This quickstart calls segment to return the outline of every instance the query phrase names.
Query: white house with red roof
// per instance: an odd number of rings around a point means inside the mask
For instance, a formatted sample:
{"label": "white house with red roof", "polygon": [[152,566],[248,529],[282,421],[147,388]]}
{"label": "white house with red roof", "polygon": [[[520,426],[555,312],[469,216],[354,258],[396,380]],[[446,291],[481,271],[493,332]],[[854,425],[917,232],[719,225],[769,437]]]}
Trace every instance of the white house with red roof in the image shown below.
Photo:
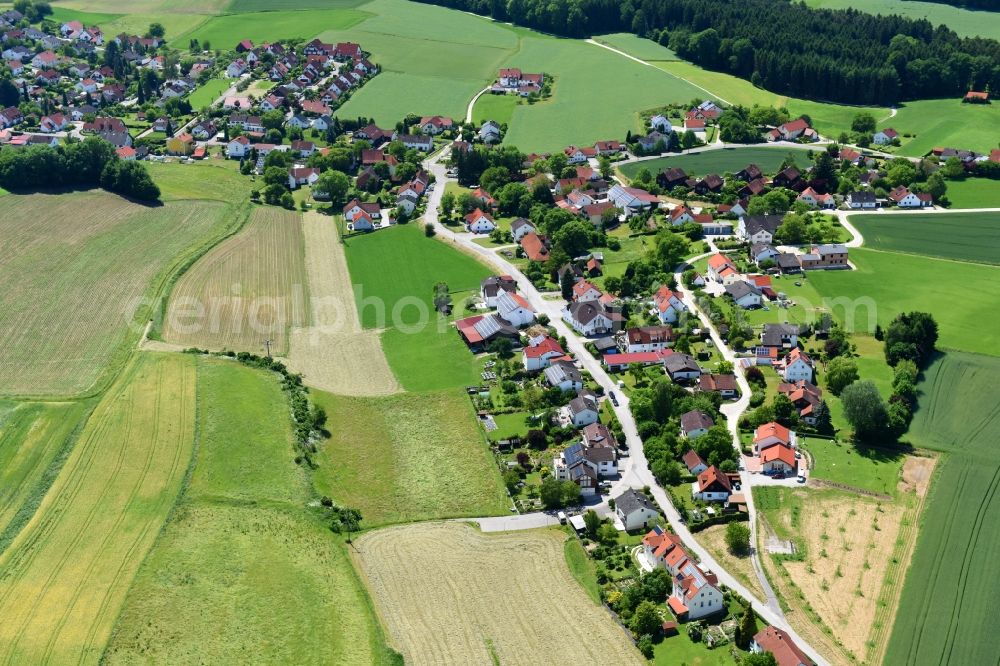
{"label": "white house with red roof", "polygon": [[342,212],[345,218],[349,222],[354,223],[359,216],[365,215],[372,220],[381,220],[381,210],[380,205],[376,202],[362,202],[357,199],[353,199],[343,207]]}
{"label": "white house with red roof", "polygon": [[727,256],[720,253],[717,253],[709,257],[707,273],[709,278],[718,282],[724,282],[728,279],[732,280],[739,276],[739,271],[733,263]]}
{"label": "white house with red roof", "polygon": [[689,558],[679,568],[678,573],[674,576],[672,593],[668,599],[668,604],[677,617],[686,616],[688,620],[695,620],[724,611],[726,606],[723,594],[719,588],[717,578],[714,574],[705,572],[694,562]]}
{"label": "white house with red roof", "polygon": [[600,299],[603,294],[601,290],[586,280],[580,280],[573,285],[573,302],[579,302],[596,301]]}
{"label": "white house with red roof", "polygon": [[677,323],[681,313],[686,312],[686,307],[683,303],[680,293],[672,290],[666,286],[661,286],[653,297],[653,305],[656,313],[661,322],[665,324]]}
{"label": "white house with red roof", "polygon": [[311,167],[302,167],[297,166],[289,168],[288,179],[289,188],[293,190],[302,185],[312,185],[319,179],[320,173],[319,168]]}
{"label": "white house with red roof", "polygon": [[784,359],[777,364],[776,368],[784,380],[789,383],[793,383],[801,381],[812,382],[814,373],[814,365],[811,358],[798,348],[794,348]]}
{"label": "white house with red roof", "polygon": [[814,662],[806,656],[790,637],[788,633],[774,626],[769,626],[755,634],[750,645],[750,651],[754,653],[770,653],[774,658],[778,666],[813,666]]}
{"label": "white house with red roof", "polygon": [[913,192],[901,184],[888,193],[888,198],[895,203],[901,208],[919,208],[933,206],[933,200],[930,194]]}
{"label": "white house with red roof", "polygon": [[897,139],[899,136],[898,132],[892,128],[885,128],[873,134],[873,143],[880,145],[886,145],[891,144],[893,140]]}
{"label": "white house with red roof", "polygon": [[546,335],[540,341],[533,345],[529,345],[522,350],[522,359],[525,370],[529,372],[533,372],[542,370],[550,365],[552,361],[566,356],[566,353],[555,339]]}
{"label": "white house with red roof", "polygon": [[692,485],[692,496],[697,500],[707,502],[719,502],[726,501],[732,493],[732,485],[727,475],[713,465],[698,474],[697,480]]}
{"label": "white house with red roof", "polygon": [[420,131],[425,134],[433,135],[437,135],[454,127],[454,123],[451,117],[433,116],[426,116],[421,118],[419,125]]}
{"label": "white house with red roof", "polygon": [[805,203],[813,208],[832,209],[836,207],[836,202],[833,194],[821,194],[811,187],[808,187],[798,195],[797,200]]}
{"label": "white house with red roof", "polygon": [[794,433],[789,429],[776,422],[770,422],[761,425],[755,430],[753,444],[754,452],[758,454],[771,447],[778,446],[782,446],[790,448],[794,446]]}
{"label": "white house with red roof", "polygon": [[496,224],[492,216],[488,213],[477,207],[474,211],[464,217],[466,230],[473,233],[490,233],[496,228]]}
{"label": "white house with red roof", "polygon": [[248,155],[251,150],[251,145],[249,139],[244,136],[238,136],[229,141],[226,149],[227,157],[235,159],[240,159]]}
{"label": "white house with red roof", "polygon": [[69,122],[67,118],[62,113],[54,113],[54,114],[43,116],[40,121],[39,126],[39,131],[46,133],[53,133],[65,129]]}

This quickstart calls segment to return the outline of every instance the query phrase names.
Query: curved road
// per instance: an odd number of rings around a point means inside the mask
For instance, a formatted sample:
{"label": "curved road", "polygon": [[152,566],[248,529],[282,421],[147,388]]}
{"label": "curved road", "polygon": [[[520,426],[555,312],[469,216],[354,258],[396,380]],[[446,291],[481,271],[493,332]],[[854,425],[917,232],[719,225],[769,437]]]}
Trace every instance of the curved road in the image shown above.
{"label": "curved road", "polygon": [[473,115],[474,105],[482,95],[488,93],[492,87],[487,87],[480,91],[472,98],[467,107],[466,119],[465,119],[467,123],[473,123]]}
{"label": "curved road", "polygon": [[[621,424],[630,454],[618,479],[613,485],[611,494],[616,495],[626,489],[648,486],[674,532],[681,537],[689,551],[718,576],[720,583],[734,590],[750,602],[765,621],[788,631],[799,646],[820,666],[827,666],[828,662],[795,632],[778,609],[758,599],[741,583],[730,574],[696,541],[663,489],[656,481],[649,469],[635,423],[630,411],[628,397],[621,395],[614,411]],[[583,342],[561,318],[562,298],[546,299],[516,266],[489,248],[473,243],[474,235],[458,232],[440,223],[438,211],[448,177],[443,160],[449,151],[443,151],[427,162],[427,168],[436,177],[437,185],[430,193],[424,220],[433,224],[441,238],[454,243],[463,250],[476,256],[502,273],[514,277],[522,294],[536,311],[547,315],[558,334],[566,338],[568,348],[606,393],[617,389],[617,385],[600,364],[586,349]],[[525,529],[553,523],[552,515],[542,514],[477,519],[484,530]],[[726,406],[726,416],[733,431],[738,416],[749,402],[749,387],[742,375],[737,375],[745,398]],[[728,359],[732,356],[713,327],[709,326],[716,343]],[[692,294],[687,293],[684,300],[693,306]],[[604,503],[598,508],[606,514],[609,507]],[[743,488],[751,488],[744,477]],[[761,583],[768,589],[765,578]]]}

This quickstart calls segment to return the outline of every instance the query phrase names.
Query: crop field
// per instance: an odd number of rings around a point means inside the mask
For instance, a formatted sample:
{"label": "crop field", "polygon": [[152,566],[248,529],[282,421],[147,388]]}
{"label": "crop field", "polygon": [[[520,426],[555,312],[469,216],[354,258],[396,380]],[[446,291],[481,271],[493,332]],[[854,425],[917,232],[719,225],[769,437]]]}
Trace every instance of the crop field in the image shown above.
{"label": "crop field", "polygon": [[209,41],[214,48],[231,50],[242,39],[250,39],[256,43],[298,38],[308,41],[324,30],[346,30],[363,21],[369,15],[361,10],[336,8],[305,11],[273,11],[213,16],[190,31],[168,35],[168,44],[175,48],[187,48],[190,39],[197,39],[202,43]]}
{"label": "crop field", "polygon": [[564,533],[552,530],[484,535],[468,525],[433,523],[395,527],[367,533],[355,541],[360,565],[394,646],[413,664],[462,663],[572,663],[639,664],[644,662],[621,628],[615,625],[604,609],[594,603],[569,573],[563,554]]}
{"label": "crop field", "polygon": [[1000,180],[996,180],[980,178],[969,178],[961,181],[951,181],[947,183],[947,198],[952,202],[952,207],[956,209],[967,208],[979,208],[1000,207]]}
{"label": "crop field", "polygon": [[990,517],[999,509],[996,492],[1000,479],[1000,458],[995,445],[1000,433],[1000,403],[991,388],[1000,369],[1000,358],[950,352],[939,357],[924,374],[919,402],[908,436],[915,445],[945,452],[928,498],[913,561],[903,590],[899,615],[892,634],[885,663],[891,666],[906,664],[969,664],[990,662],[1000,650],[1000,638],[990,620],[990,610],[1000,590],[995,554],[1000,546],[1000,537]]}
{"label": "crop field", "polygon": [[885,328],[898,313],[915,310],[933,313],[939,327],[939,347],[950,349],[996,355],[1000,354],[1000,332],[991,322],[996,322],[996,305],[1000,300],[1000,286],[997,282],[998,268],[990,266],[859,248],[851,248],[851,255],[858,271],[813,271],[808,280],[829,302],[832,314],[850,330],[871,333],[878,322]]}
{"label": "crop field", "polygon": [[329,217],[308,212],[302,219],[305,248],[305,267],[309,285],[311,319],[308,326],[292,328],[287,363],[292,370],[304,373],[305,381],[311,386],[335,393],[357,396],[388,395],[402,390],[383,352],[381,335],[376,331],[362,329],[354,300],[355,296],[343,246],[338,237],[335,223]]}
{"label": "crop field", "polygon": [[907,253],[960,261],[1000,265],[1000,212],[986,213],[965,213],[957,212],[936,214],[875,214],[851,216],[850,220],[863,234],[865,248]]}
{"label": "crop field", "polygon": [[648,169],[654,176],[665,169],[675,167],[681,167],[690,175],[698,176],[713,173],[723,174],[727,172],[731,173],[739,171],[751,163],[756,164],[766,173],[775,173],[785,158],[790,154],[794,156],[797,164],[804,167],[811,162],[808,156],[808,150],[783,146],[778,147],[750,146],[746,147],[707,150],[702,152],[654,159],[626,164],[619,168],[626,177],[633,178],[642,169]]}
{"label": "crop field", "polygon": [[385,650],[374,613],[339,539],[302,508],[309,497],[302,469],[294,464],[286,399],[273,375],[224,360],[197,359],[199,449],[189,486],[163,533],[136,576],[104,656],[108,664],[234,662],[361,664],[379,663]]}
{"label": "crop field", "polygon": [[0,251],[0,283],[8,286],[0,296],[0,336],[5,341],[0,354],[0,392],[7,394],[69,394],[83,391],[94,385],[105,370],[122,356],[123,346],[140,335],[151,304],[143,300],[156,295],[167,275],[196,248],[221,235],[227,223],[228,206],[210,202],[174,202],[158,207],[144,207],[107,193],[87,192],[68,195],[45,195],[10,196],[0,199],[0,231],[5,239]]}
{"label": "crop field", "polygon": [[123,3],[118,0],[56,0],[55,6],[73,9],[83,9],[87,11],[97,12],[157,15],[173,13],[190,14],[216,14],[221,12],[231,0],[131,0],[127,3]]}
{"label": "crop field", "polygon": [[430,393],[406,393],[384,398],[358,398],[313,391],[313,398],[327,411],[332,437],[323,443],[314,478],[318,490],[340,503],[361,508],[367,526],[438,518],[465,517],[505,514],[510,506],[497,469],[466,397],[460,390]]}
{"label": "crop field", "polygon": [[28,520],[42,498],[58,469],[63,455],[68,451],[74,434],[88,410],[88,404],[81,402],[68,403],[21,403],[0,417],[0,552],[16,529]]}
{"label": "crop field", "polygon": [[211,104],[225,91],[230,87],[231,81],[224,79],[210,79],[191,93],[188,99],[193,109],[200,109]]}
{"label": "crop field", "polygon": [[462,301],[474,291],[478,292],[480,281],[490,274],[488,269],[473,258],[449,247],[442,241],[425,238],[416,225],[411,224],[351,239],[347,243],[345,250],[352,283],[359,286],[354,295],[364,328],[387,329],[382,336],[382,345],[390,367],[403,388],[410,391],[427,391],[468,385],[479,381],[480,364],[465,347],[454,327],[434,311],[432,300],[434,283],[444,281],[453,294],[456,318],[463,312]]}
{"label": "crop field", "polygon": [[163,323],[163,340],[180,345],[259,352],[265,339],[273,339],[272,348],[279,354],[288,348],[288,328],[304,325],[308,319],[308,294],[304,257],[304,243],[300,214],[275,207],[255,207],[246,227],[214,248],[196,262],[178,281],[170,297]]}
{"label": "crop field", "polygon": [[935,25],[944,24],[962,36],[976,36],[1000,39],[1000,13],[987,11],[972,11],[936,2],[923,2],[912,0],[865,0],[861,3],[857,0],[805,0],[809,6],[833,9],[844,9],[851,8],[868,13],[885,15],[896,14],[915,19],[926,19]]}
{"label": "crop field", "polygon": [[0,559],[0,575],[5,583],[0,591],[0,611],[5,619],[0,628],[0,658],[9,663],[42,663],[97,662],[131,582],[178,496],[192,453],[195,419],[195,359],[179,355],[145,355],[136,360],[97,406],[70,455],[36,513]]}
{"label": "crop field", "polygon": [[244,13],[270,11],[295,10],[328,9],[332,7],[343,8],[352,8],[363,4],[368,0],[232,0],[224,10],[228,13]]}
{"label": "crop field", "polygon": [[[972,150],[987,153],[997,146],[996,136],[1000,136],[1000,105],[995,104],[983,105],[963,104],[957,97],[948,99],[924,100],[903,103],[894,118],[882,121],[878,127],[893,127],[902,135],[911,133],[912,137],[902,136],[899,154],[909,156],[923,156],[936,147],[948,147]],[[1000,18],[1000,12],[993,15]]]}

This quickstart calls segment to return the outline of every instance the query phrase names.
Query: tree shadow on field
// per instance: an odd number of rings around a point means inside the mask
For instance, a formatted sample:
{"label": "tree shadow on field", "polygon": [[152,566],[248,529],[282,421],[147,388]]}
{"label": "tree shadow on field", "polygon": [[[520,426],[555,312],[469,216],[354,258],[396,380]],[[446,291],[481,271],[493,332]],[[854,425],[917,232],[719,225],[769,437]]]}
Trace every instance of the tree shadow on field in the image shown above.
{"label": "tree shadow on field", "polygon": [[97,191],[106,193],[110,195],[116,196],[131,203],[148,208],[159,208],[165,205],[163,201],[159,200],[143,200],[121,194],[96,186],[88,186],[79,185],[75,186],[64,186],[53,188],[26,188],[6,189],[13,196],[25,196],[35,194],[60,195],[91,192]]}

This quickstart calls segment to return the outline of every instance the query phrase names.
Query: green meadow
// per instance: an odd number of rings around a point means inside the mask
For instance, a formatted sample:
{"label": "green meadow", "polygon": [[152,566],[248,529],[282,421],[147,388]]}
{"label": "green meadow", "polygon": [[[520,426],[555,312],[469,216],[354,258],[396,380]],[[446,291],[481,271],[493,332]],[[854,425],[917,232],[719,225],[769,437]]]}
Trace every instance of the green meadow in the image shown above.
{"label": "green meadow", "polygon": [[987,11],[974,11],[956,7],[940,2],[925,2],[913,0],[865,0],[861,3],[857,0],[806,0],[806,4],[815,7],[831,9],[853,9],[867,13],[887,15],[896,14],[915,19],[925,19],[936,25],[945,24],[961,36],[1000,39],[1000,13]]}
{"label": "green meadow", "polygon": [[189,95],[188,100],[193,109],[201,109],[212,104],[220,95],[230,87],[231,81],[224,79],[210,79],[196,89]]}
{"label": "green meadow", "polygon": [[[354,283],[364,287],[355,293],[362,323],[367,328],[386,328],[382,338],[385,355],[396,377],[407,391],[429,391],[479,383],[480,365],[461,340],[450,320],[465,316],[463,300],[479,290],[480,281],[490,273],[484,265],[438,240],[425,238],[417,225],[404,225],[348,240],[346,250],[348,265]],[[433,308],[433,289],[436,282],[445,282],[454,297],[454,317],[440,317]]]}
{"label": "green meadow", "polygon": [[954,209],[969,208],[993,208],[1000,207],[1000,180],[996,180],[980,178],[970,178],[963,180],[947,182],[947,197]]}
{"label": "green meadow", "polygon": [[885,327],[898,313],[915,310],[933,313],[939,327],[939,346],[948,349],[996,355],[1000,354],[1000,329],[997,325],[996,305],[1000,300],[1000,286],[996,280],[1000,272],[998,267],[862,248],[851,248],[851,257],[858,269],[854,271],[815,271],[809,275],[809,281],[825,299],[830,299],[832,315],[854,331],[872,333],[876,322]]}
{"label": "green meadow", "polygon": [[925,214],[875,214],[850,216],[851,221],[863,235],[865,248],[914,254],[960,261],[1000,265],[1000,255],[997,250],[1000,246],[1000,212],[984,213],[965,212]]}
{"label": "green meadow", "polygon": [[497,469],[464,391],[451,389],[427,393],[407,393],[381,398],[356,398],[313,391],[314,399],[325,408],[330,419],[332,437],[323,443],[314,477],[317,490],[339,502],[360,508],[368,526],[442,518],[494,515],[506,513],[510,506]]}
{"label": "green meadow", "polygon": [[213,16],[193,29],[175,34],[168,33],[168,45],[177,48],[186,48],[190,40],[197,39],[202,43],[209,41],[214,48],[228,50],[234,48],[241,39],[250,39],[256,43],[297,38],[309,40],[325,30],[345,30],[361,22],[368,17],[368,13],[352,9],[335,8],[304,11],[273,11]]}
{"label": "green meadow", "polygon": [[994,574],[1000,537],[992,518],[1000,508],[997,490],[1000,480],[1000,457],[995,446],[1000,434],[1000,405],[994,387],[1000,368],[1000,358],[951,352],[941,355],[924,374],[917,410],[908,435],[914,445],[942,452],[924,512],[912,563],[907,574],[885,661],[886,666],[960,665],[992,662],[1000,649],[1000,636],[992,624],[992,612],[1000,587],[1000,579]]}
{"label": "green meadow", "polygon": [[878,127],[892,127],[902,134],[899,154],[909,156],[923,156],[936,147],[947,147],[971,150],[987,153],[996,147],[1000,131],[1000,104],[980,105],[964,104],[957,98],[942,99],[905,102],[900,106],[895,117],[881,121]]}

